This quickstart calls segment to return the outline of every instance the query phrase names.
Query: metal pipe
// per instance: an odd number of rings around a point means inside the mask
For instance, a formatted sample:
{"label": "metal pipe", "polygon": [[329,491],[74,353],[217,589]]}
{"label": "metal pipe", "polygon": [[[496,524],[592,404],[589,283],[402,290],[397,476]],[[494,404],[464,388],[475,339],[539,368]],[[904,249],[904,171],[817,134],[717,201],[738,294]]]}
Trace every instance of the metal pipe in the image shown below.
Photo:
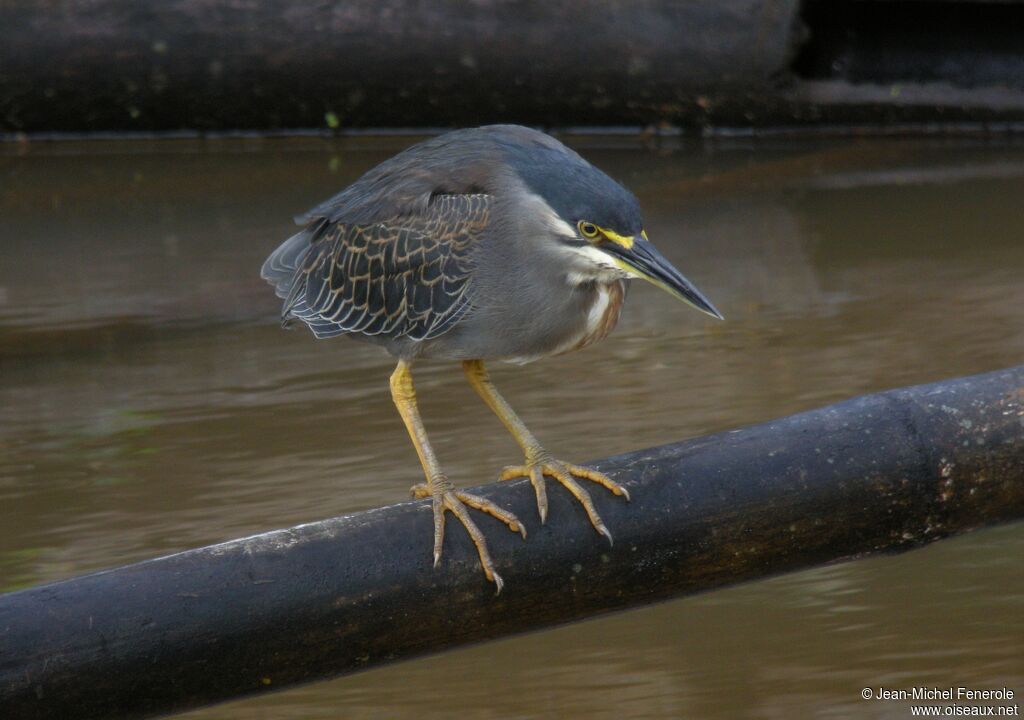
{"label": "metal pipe", "polygon": [[561,127],[609,125],[655,127],[666,123],[698,132],[714,126],[880,126],[954,131],[1018,127],[1024,116],[1024,65],[1015,32],[1024,13],[1020,2],[865,3],[854,0],[589,0],[582,2],[539,0],[349,0],[339,3],[240,0],[236,2],[125,0],[50,3],[24,1],[0,3],[0,139],[26,133],[42,137],[84,133],[261,133],[468,125],[499,121]]}
{"label": "metal pipe", "polygon": [[1009,370],[870,395],[760,425],[606,459],[596,465],[630,488],[632,504],[597,493],[594,498],[616,540],[613,548],[593,532],[579,508],[560,488],[551,486],[549,523],[538,524],[532,490],[524,480],[475,489],[532,522],[526,542],[497,524],[483,525],[506,590],[496,597],[465,534],[452,526],[441,565],[434,570],[430,558],[431,514],[427,501],[411,502],[255,536],[0,596],[0,707],[5,720],[36,718],[131,718],[158,715],[356,671],[398,660],[837,560],[910,549],[970,529],[1024,517],[1024,365]]}
{"label": "metal pipe", "polygon": [[17,2],[0,4],[0,133],[215,131],[474,125],[500,120],[550,125],[646,125],[683,115],[701,121],[709,93],[722,93],[749,108],[748,95],[770,92],[789,59],[799,0],[590,0],[581,3],[540,0],[432,0],[349,0],[344,3],[297,3],[286,0],[211,2],[204,0],[92,0],[82,3]]}

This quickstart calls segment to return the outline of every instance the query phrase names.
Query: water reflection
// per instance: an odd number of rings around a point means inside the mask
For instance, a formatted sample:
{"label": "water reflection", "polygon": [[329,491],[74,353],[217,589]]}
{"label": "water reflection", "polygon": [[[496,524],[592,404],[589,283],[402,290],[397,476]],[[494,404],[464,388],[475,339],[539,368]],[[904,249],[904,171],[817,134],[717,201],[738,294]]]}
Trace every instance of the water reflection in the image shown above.
{"label": "water reflection", "polygon": [[[404,499],[420,470],[386,390],[391,363],[374,348],[277,329],[277,302],[256,275],[263,257],[291,230],[289,219],[397,149],[396,140],[59,144],[0,150],[0,399],[0,590],[8,590],[188,547]],[[710,321],[648,287],[635,287],[617,333],[594,349],[521,368],[495,369],[495,380],[551,451],[578,461],[761,420],[874,390],[1018,364],[1024,356],[1023,146],[975,142],[669,143],[648,149],[617,140],[585,139],[580,150],[635,189],[648,213],[648,230],[667,256],[721,307],[729,322]],[[906,717],[906,708],[860,701],[863,686],[965,685],[1024,687],[1023,530],[1010,526],[900,557],[819,569],[546,633],[500,642],[194,714],[193,718],[447,717],[455,706],[465,717],[848,717]],[[427,426],[452,477],[466,484],[487,480],[518,451],[452,366],[424,364],[417,377]]]}

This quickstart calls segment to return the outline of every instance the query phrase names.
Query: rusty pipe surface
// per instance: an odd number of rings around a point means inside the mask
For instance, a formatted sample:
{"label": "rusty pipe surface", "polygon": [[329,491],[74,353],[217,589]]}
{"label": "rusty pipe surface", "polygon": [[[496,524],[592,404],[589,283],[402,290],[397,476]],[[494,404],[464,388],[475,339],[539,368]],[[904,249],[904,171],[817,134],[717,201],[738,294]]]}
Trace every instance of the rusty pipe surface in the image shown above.
{"label": "rusty pipe surface", "polygon": [[447,534],[444,558],[436,571],[430,563],[431,512],[428,501],[410,502],[253,536],[0,596],[0,707],[5,720],[36,718],[126,718],[154,716],[348,673],[407,658],[837,560],[910,549],[967,530],[1024,517],[1024,366],[992,373],[873,394],[763,424],[609,458],[595,465],[629,487],[632,503],[594,492],[595,503],[616,539],[613,547],[594,533],[578,505],[557,484],[550,484],[551,516],[546,526],[537,523],[533,492],[526,480],[475,489],[530,521],[528,541],[480,518],[507,588],[498,597],[480,571],[474,548],[456,523]]}

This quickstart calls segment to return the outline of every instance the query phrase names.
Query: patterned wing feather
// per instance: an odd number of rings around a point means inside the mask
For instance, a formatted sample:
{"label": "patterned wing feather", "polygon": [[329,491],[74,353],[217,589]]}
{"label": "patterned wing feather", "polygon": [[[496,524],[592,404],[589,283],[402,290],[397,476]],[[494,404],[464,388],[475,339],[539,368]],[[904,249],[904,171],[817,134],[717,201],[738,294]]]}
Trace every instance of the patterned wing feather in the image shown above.
{"label": "patterned wing feather", "polygon": [[435,195],[422,215],[363,225],[318,220],[279,247],[264,264],[263,277],[273,284],[284,301],[282,320],[286,325],[294,318],[306,323],[318,338],[350,333],[410,339],[420,341],[437,337],[452,327],[470,308],[468,293],[471,271],[471,248],[488,224],[490,203],[489,195]]}

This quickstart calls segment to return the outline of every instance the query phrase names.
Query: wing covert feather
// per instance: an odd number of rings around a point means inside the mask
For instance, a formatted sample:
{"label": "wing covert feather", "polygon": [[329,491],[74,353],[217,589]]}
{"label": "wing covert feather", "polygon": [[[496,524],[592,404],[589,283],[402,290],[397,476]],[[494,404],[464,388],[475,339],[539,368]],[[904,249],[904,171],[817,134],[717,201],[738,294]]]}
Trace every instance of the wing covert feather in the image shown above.
{"label": "wing covert feather", "polygon": [[471,249],[489,222],[491,198],[486,194],[436,195],[422,215],[362,225],[320,220],[283,244],[264,264],[263,276],[276,286],[285,301],[281,318],[285,324],[296,318],[307,324],[317,337],[330,337],[348,332],[424,341],[442,335],[472,308],[467,290],[471,283]]}

